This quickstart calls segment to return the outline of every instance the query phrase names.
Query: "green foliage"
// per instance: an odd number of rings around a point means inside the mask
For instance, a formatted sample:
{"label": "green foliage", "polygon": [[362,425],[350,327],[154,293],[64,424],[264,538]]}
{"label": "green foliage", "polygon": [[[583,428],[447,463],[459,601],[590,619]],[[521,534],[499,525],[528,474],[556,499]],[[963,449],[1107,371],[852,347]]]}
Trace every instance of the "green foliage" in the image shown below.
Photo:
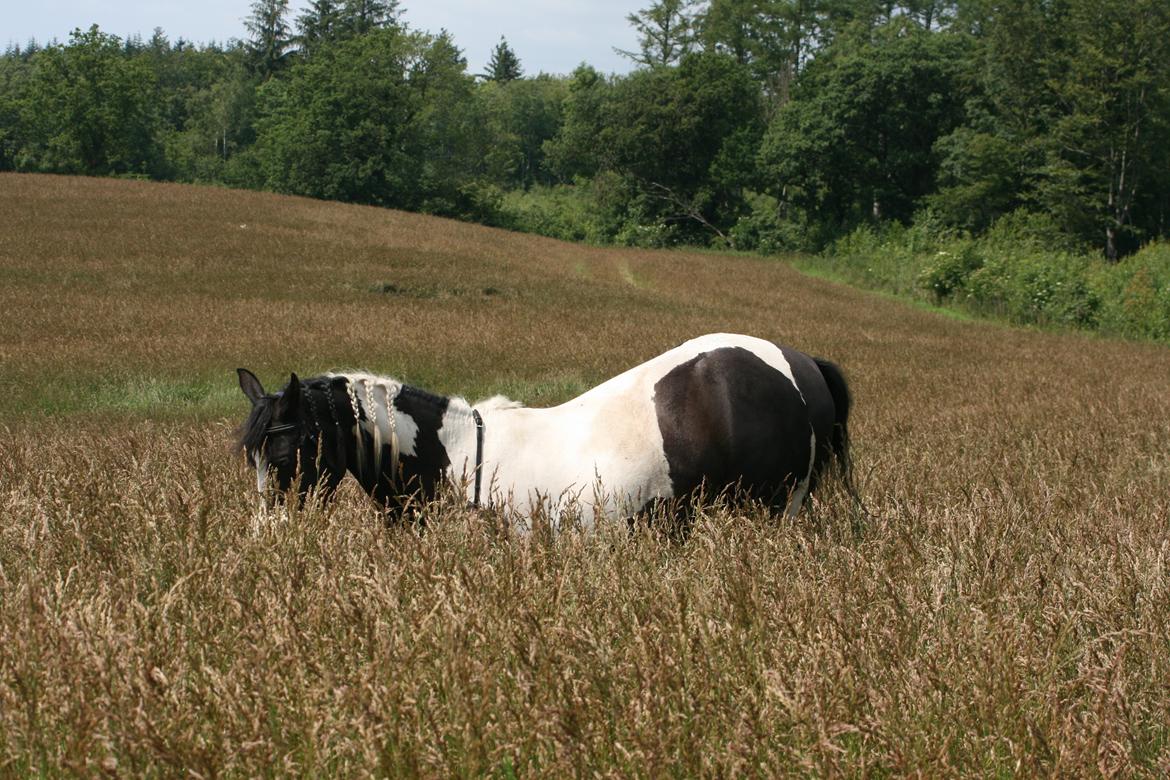
{"label": "green foliage", "polygon": [[240,154],[246,154],[255,140],[254,124],[256,112],[256,80],[249,74],[241,48],[215,55],[217,69],[214,77],[190,87],[184,94],[181,119],[169,128],[164,137],[167,159],[173,178],[183,181],[232,183],[247,186],[258,186],[262,183],[255,177],[240,179],[237,174]]}
{"label": "green foliage", "polygon": [[390,27],[319,48],[314,57],[295,66],[286,79],[269,81],[261,89],[256,150],[266,186],[281,192],[443,213],[458,213],[469,204],[459,176],[471,148],[466,135],[471,130],[455,107],[469,97],[472,86],[463,61],[448,39],[431,37]]}
{"label": "green foliage", "polygon": [[1100,327],[1105,331],[1133,337],[1154,339],[1170,342],[1170,245],[1158,241],[1117,263],[1099,267],[1092,281],[1102,301],[1099,317]]}
{"label": "green foliage", "polygon": [[502,36],[498,45],[494,48],[484,76],[485,80],[501,83],[506,83],[521,78],[522,72],[520,61]]}
{"label": "green foliage", "polygon": [[341,36],[343,28],[342,3],[338,0],[311,0],[307,8],[298,15],[296,22],[297,32],[296,41],[303,55],[310,56],[320,46],[335,40]]}
{"label": "green foliage", "polygon": [[555,181],[546,164],[546,149],[563,125],[562,113],[568,91],[563,80],[542,75],[535,78],[484,83],[475,90],[476,109],[482,113],[482,174],[487,180],[500,186],[525,188],[537,183],[551,184]]}
{"label": "green foliage", "polygon": [[697,0],[655,0],[649,6],[627,16],[628,21],[638,34],[639,52],[617,50],[622,54],[642,65],[651,67],[674,65],[692,50],[695,42],[696,14]]}
{"label": "green foliage", "polygon": [[292,44],[292,32],[287,19],[289,11],[289,0],[254,0],[251,6],[251,13],[244,23],[250,35],[249,46],[252,69],[262,79],[270,78],[289,64]]}
{"label": "green foliage", "polygon": [[942,303],[957,296],[965,287],[972,274],[983,267],[984,259],[969,242],[952,248],[938,250],[933,260],[927,263],[920,274],[920,285],[933,295],[935,303]]}
{"label": "green foliage", "polygon": [[1163,174],[1170,135],[1170,7],[1159,0],[1124,0],[1104,5],[1093,0],[1070,0],[1060,3],[972,4],[972,24],[981,31],[970,77],[978,87],[974,105],[980,135],[997,139],[995,153],[976,166],[956,166],[946,183],[960,193],[991,184],[996,207],[1026,202],[1053,215],[1064,232],[1096,246],[1112,260],[1134,249],[1141,240],[1166,232],[1163,218],[1144,193],[1154,191],[1163,203],[1169,191]]}
{"label": "green foliage", "polygon": [[637,243],[639,222],[630,215],[629,206],[635,199],[624,178],[614,173],[602,173],[591,179],[583,179],[575,185],[534,186],[525,191],[512,191],[506,196],[502,208],[505,224],[515,229],[569,241],[579,241],[594,244]]}
{"label": "green foliage", "polygon": [[1010,252],[989,252],[962,284],[962,293],[967,303],[977,309],[1002,315],[1017,323],[1053,324],[1089,328],[1096,327],[1100,300],[1090,284],[1091,261],[1085,256],[1062,253]]}
{"label": "green foliage", "polygon": [[611,169],[629,179],[640,196],[637,206],[652,222],[677,226],[679,234],[697,242],[714,234],[722,239],[744,209],[742,188],[755,174],[754,153],[763,128],[760,90],[744,67],[727,55],[705,53],[687,56],[677,69],[659,68],[637,72],[616,84],[602,107],[603,126],[599,141],[610,156]]}
{"label": "green foliage", "polygon": [[778,112],[763,141],[760,157],[772,195],[822,220],[844,228],[869,219],[908,221],[934,187],[934,142],[960,124],[964,112],[958,69],[965,41],[957,36],[928,33],[905,21],[895,21],[862,38],[845,38],[810,65],[791,101]]}
{"label": "green foliage", "polygon": [[1015,323],[1088,329],[1123,336],[1170,341],[1170,247],[1158,242],[1115,264],[1080,249],[1047,217],[1020,210],[998,220],[984,236],[977,238],[947,228],[933,213],[920,214],[913,227],[888,226],[878,229],[864,225],[833,243],[830,253],[810,262],[813,270],[823,270],[850,282],[979,314],[1004,318]]}
{"label": "green foliage", "polygon": [[143,59],[124,57],[120,38],[103,33],[95,25],[87,31],[74,30],[68,45],[53,45],[37,53],[29,64],[27,81],[16,97],[7,100],[10,117],[14,107],[19,116],[19,128],[11,135],[15,148],[10,153],[18,170],[103,175],[135,173],[154,174],[161,170],[161,150],[156,133],[160,121],[155,91],[156,75]]}
{"label": "green foliage", "polygon": [[23,129],[21,119],[21,109],[28,82],[28,65],[26,61],[16,56],[0,57],[0,171],[10,171],[15,169],[17,152],[22,145]]}
{"label": "green foliage", "polygon": [[998,219],[1020,206],[1026,151],[1003,135],[980,132],[964,125],[935,142],[934,152],[940,160],[937,191],[927,196],[926,203],[947,224],[969,231],[982,232]]}
{"label": "green foliage", "polygon": [[[342,0],[340,12],[340,25],[346,37],[362,36],[371,31],[396,26],[399,13],[399,0]],[[446,32],[441,32],[439,37],[444,37]]]}
{"label": "green foliage", "polygon": [[611,94],[612,86],[596,69],[583,64],[574,71],[568,82],[568,92],[563,101],[563,119],[558,132],[543,145],[548,170],[563,183],[572,181],[578,177],[592,177],[608,164],[607,150],[596,142],[604,126],[602,107]]}

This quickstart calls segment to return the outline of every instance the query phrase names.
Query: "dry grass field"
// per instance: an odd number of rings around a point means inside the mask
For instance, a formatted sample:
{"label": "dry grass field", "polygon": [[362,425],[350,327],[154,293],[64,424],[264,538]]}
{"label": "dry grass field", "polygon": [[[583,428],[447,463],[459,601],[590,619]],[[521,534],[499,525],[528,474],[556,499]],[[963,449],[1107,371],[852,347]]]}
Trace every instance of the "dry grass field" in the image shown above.
{"label": "dry grass field", "polygon": [[[961,321],[800,275],[783,262],[743,256],[594,249],[403,213],[249,193],[134,182],[0,175],[0,776],[248,777],[273,775],[478,777],[651,776],[1166,776],[1170,763],[1170,349]],[[795,522],[729,506],[706,511],[685,543],[620,528],[520,535],[457,506],[436,511],[428,531],[385,527],[369,502],[350,487],[336,503],[276,517],[257,511],[253,479],[231,447],[232,430],[247,411],[233,369],[246,365],[272,386],[288,376],[356,366],[469,398],[502,391],[535,406],[558,402],[693,335],[721,329],[771,338],[840,362],[853,384],[857,478],[874,517],[859,527],[842,491],[829,489]]]}

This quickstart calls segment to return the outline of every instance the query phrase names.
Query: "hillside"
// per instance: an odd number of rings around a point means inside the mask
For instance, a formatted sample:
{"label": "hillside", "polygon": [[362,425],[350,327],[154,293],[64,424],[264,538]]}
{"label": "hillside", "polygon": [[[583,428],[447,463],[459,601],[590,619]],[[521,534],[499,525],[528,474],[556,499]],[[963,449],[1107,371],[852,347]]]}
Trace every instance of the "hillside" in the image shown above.
{"label": "hillside", "polygon": [[[844,773],[1157,775],[1170,766],[1170,571],[1169,349],[960,321],[799,274],[781,260],[704,253],[597,249],[399,212],[254,193],[128,181],[0,175],[0,715],[0,773],[261,773],[474,775]],[[558,402],[693,335],[718,329],[762,335],[837,361],[854,388],[853,434],[859,481],[875,517],[860,524],[839,491],[826,490],[812,512],[791,523],[727,508],[707,513],[685,545],[613,528],[611,533],[519,536],[456,507],[437,516],[430,532],[385,528],[361,495],[276,520],[256,513],[251,479],[230,449],[230,430],[247,410],[233,371],[242,364],[273,385],[288,374],[358,366],[470,398],[500,391],[535,405]]]}

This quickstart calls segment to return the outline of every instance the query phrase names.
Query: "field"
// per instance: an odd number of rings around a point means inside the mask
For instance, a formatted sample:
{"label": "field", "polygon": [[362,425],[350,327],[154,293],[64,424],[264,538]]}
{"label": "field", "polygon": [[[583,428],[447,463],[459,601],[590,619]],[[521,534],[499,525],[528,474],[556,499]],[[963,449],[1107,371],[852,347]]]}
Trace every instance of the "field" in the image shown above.
{"label": "field", "polygon": [[[962,321],[799,274],[785,262],[746,256],[596,249],[397,212],[259,194],[136,182],[0,175],[0,775],[217,776],[770,776],[775,775],[1166,776],[1170,760],[1170,353],[1162,347]],[[536,406],[559,402],[690,337],[716,329],[752,333],[831,358],[845,368],[855,394],[852,426],[859,485],[874,517],[860,525],[840,489],[828,489],[794,522],[728,506],[706,510],[685,543],[623,528],[519,535],[460,507],[446,507],[426,531],[386,527],[365,497],[347,488],[338,502],[277,517],[257,511],[253,479],[231,444],[247,406],[233,369],[248,366],[271,387],[298,373],[360,367],[468,398],[502,392]]]}

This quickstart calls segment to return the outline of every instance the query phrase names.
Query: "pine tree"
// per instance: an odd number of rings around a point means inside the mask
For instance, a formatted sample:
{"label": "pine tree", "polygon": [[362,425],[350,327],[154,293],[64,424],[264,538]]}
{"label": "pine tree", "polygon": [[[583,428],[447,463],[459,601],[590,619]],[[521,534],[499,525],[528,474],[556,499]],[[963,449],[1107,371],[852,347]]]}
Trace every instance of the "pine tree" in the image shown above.
{"label": "pine tree", "polygon": [[311,56],[313,51],[321,44],[338,38],[341,25],[341,10],[339,0],[311,0],[307,9],[298,16],[296,23],[298,32],[297,41],[302,52],[307,56]]}
{"label": "pine tree", "polygon": [[399,0],[343,0],[341,13],[342,23],[349,35],[362,35],[373,29],[388,27],[396,24],[399,13]]}
{"label": "pine tree", "polygon": [[291,31],[287,22],[289,0],[255,0],[251,6],[252,12],[245,24],[250,34],[249,49],[252,59],[252,67],[261,78],[267,79],[286,64],[292,43]]}
{"label": "pine tree", "polygon": [[486,80],[504,83],[518,79],[523,75],[520,60],[508,45],[505,38],[501,36],[500,42],[494,49],[485,74],[482,75]]}
{"label": "pine tree", "polygon": [[695,46],[696,12],[697,0],[658,0],[646,8],[630,15],[626,18],[638,33],[640,52],[632,52],[615,48],[616,52],[646,66],[670,65],[676,63]]}

